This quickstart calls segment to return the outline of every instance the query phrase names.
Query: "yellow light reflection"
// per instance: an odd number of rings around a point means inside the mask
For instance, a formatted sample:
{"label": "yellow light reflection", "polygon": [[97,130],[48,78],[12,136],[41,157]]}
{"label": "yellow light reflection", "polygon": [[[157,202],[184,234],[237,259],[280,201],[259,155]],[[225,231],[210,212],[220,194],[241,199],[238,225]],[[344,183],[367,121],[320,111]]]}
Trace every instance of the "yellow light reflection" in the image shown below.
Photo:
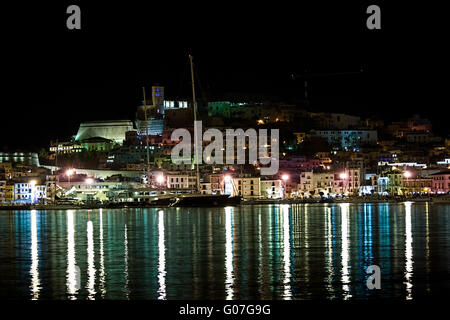
{"label": "yellow light reflection", "polygon": [[341,274],[342,272],[341,280],[342,284],[342,288],[344,292],[344,300],[348,300],[351,297],[349,283],[350,283],[349,266],[349,223],[348,219],[349,209],[349,204],[347,203],[340,204],[341,212],[341,240],[342,244],[341,259],[342,269]]}
{"label": "yellow light reflection", "polygon": [[292,296],[291,283],[290,285],[292,274],[291,276],[291,271],[290,242],[290,235],[289,212],[289,205],[281,205],[282,212],[283,226],[283,250],[284,272],[284,293],[283,298],[286,300],[291,300]]}
{"label": "yellow light reflection", "polygon": [[412,244],[413,238],[412,240],[411,212],[411,208],[412,202],[405,202],[405,256],[406,260],[405,269],[405,281],[407,294],[406,299],[411,301],[412,297],[412,289],[413,285],[412,283],[413,267],[413,257]]}
{"label": "yellow light reflection", "polygon": [[87,252],[88,274],[88,281],[87,285],[88,297],[89,300],[95,300],[95,277],[96,271],[94,263],[94,250],[93,229],[93,225],[92,221],[89,220],[87,223]]}
{"label": "yellow light reflection", "polygon": [[158,300],[166,300],[166,286],[165,279],[166,275],[165,266],[166,263],[165,258],[165,241],[164,218],[164,213],[161,209],[158,213],[158,232],[159,236],[158,241],[159,254],[158,269],[158,280],[159,284],[158,295],[159,293]]}
{"label": "yellow light reflection", "polygon": [[32,300],[37,300],[39,297],[40,285],[39,272],[38,268],[39,264],[38,250],[37,227],[37,221],[36,210],[31,210],[31,262],[32,260],[30,271],[31,278],[31,282]]}
{"label": "yellow light reflection", "polygon": [[226,296],[226,300],[232,300],[234,295],[234,291],[233,287],[234,283],[233,258],[233,207],[225,207],[225,269],[226,277],[225,282]]}

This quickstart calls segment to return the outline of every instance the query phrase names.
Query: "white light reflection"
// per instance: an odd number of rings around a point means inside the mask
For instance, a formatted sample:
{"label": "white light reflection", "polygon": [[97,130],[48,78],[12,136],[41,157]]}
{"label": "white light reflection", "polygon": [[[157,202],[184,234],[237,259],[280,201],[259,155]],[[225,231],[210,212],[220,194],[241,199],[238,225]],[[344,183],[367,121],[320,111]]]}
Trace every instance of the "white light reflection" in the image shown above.
{"label": "white light reflection", "polygon": [[88,281],[87,285],[88,297],[89,300],[95,300],[95,277],[96,271],[94,263],[94,250],[93,229],[93,225],[92,221],[89,220],[87,223],[87,253],[88,275]]}
{"label": "white light reflection", "polygon": [[164,218],[164,213],[161,209],[158,213],[158,232],[159,236],[158,243],[159,252],[158,271],[158,280],[159,284],[158,295],[159,293],[158,300],[166,300],[166,286],[165,279],[166,275],[165,266],[166,263],[165,258],[165,241]]}
{"label": "white light reflection", "polygon": [[104,298],[106,293],[105,278],[104,256],[104,252],[103,233],[103,218],[102,220],[103,213],[102,208],[100,208],[99,217],[100,230],[99,231],[100,251],[100,285],[101,297]]}
{"label": "white light reflection", "polygon": [[305,264],[304,262],[305,269],[305,273],[304,277],[306,282],[309,283],[310,279],[309,277],[310,275],[310,269],[309,248],[309,217],[308,213],[309,209],[309,205],[307,202],[304,207],[304,245],[305,249],[304,252],[304,256]]}
{"label": "white light reflection", "polygon": [[233,207],[225,207],[225,267],[226,277],[225,282],[226,296],[226,300],[232,300],[234,295],[234,288],[233,290],[234,282],[233,259]]}
{"label": "white light reflection", "polygon": [[36,300],[39,298],[40,284],[38,265],[39,265],[38,249],[37,228],[37,221],[36,210],[31,210],[31,262],[32,260],[30,271],[31,278],[31,282],[32,300]]}
{"label": "white light reflection", "polygon": [[342,275],[341,280],[342,284],[342,288],[344,292],[344,300],[348,300],[351,297],[349,283],[350,283],[349,268],[349,229],[348,222],[349,204],[347,203],[340,204],[341,212],[341,237],[342,249],[341,253]]}
{"label": "white light reflection", "polygon": [[67,292],[69,295],[69,299],[76,300],[76,295],[79,289],[79,279],[80,281],[79,269],[76,265],[75,246],[75,242],[74,237],[75,233],[74,224],[74,214],[73,210],[68,210],[67,213],[67,273],[66,277],[67,283]]}
{"label": "white light reflection", "polygon": [[405,271],[405,279],[406,289],[407,293],[406,300],[412,300],[412,291],[413,283],[412,285],[413,265],[412,239],[411,212],[411,208],[412,202],[405,202],[405,256],[406,260]]}
{"label": "white light reflection", "polygon": [[291,271],[290,242],[290,235],[289,212],[289,205],[281,205],[282,212],[283,226],[283,250],[284,272],[284,291],[283,298],[286,300],[292,300],[291,279]]}

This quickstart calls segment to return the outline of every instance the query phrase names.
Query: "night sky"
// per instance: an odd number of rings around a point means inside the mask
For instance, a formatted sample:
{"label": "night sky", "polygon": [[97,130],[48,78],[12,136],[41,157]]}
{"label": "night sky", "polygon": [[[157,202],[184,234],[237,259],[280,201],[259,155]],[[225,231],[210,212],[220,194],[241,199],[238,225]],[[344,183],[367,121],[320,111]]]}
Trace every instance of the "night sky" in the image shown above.
{"label": "night sky", "polygon": [[[387,120],[410,116],[415,113],[431,118],[438,133],[448,134],[448,118],[442,116],[448,107],[448,36],[443,7],[419,6],[406,2],[397,6],[379,1],[350,4],[328,4],[322,1],[314,7],[279,1],[265,4],[259,2],[253,7],[232,1],[211,2],[190,6],[166,0],[164,5],[150,2],[146,5],[100,1],[60,1],[15,3],[2,10],[2,54],[2,94],[3,98],[0,147],[41,149],[48,146],[49,139],[74,135],[80,122],[88,120],[133,119],[136,107],[142,99],[142,86],[164,85],[168,97],[190,97],[189,53],[193,54],[199,81],[197,91],[200,98],[218,98],[231,95],[249,95],[262,98],[271,97],[294,102],[303,96],[303,81],[292,81],[289,74],[307,72],[311,74],[357,72],[353,74],[311,78],[309,83],[312,110],[377,116]],[[71,4],[81,5],[82,31],[66,30],[66,7]],[[369,4],[379,4],[382,12],[382,30],[366,30],[366,9]]]}

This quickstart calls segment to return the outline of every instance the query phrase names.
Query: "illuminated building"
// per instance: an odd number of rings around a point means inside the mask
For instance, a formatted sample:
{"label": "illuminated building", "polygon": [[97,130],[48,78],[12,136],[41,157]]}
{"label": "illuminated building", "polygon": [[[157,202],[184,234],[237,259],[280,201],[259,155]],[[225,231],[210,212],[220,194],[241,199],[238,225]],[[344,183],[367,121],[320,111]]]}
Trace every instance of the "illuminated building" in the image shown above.
{"label": "illuminated building", "polygon": [[46,185],[36,185],[33,183],[15,183],[14,188],[14,202],[19,203],[26,203],[30,204],[39,202],[46,198]]}
{"label": "illuminated building", "polygon": [[132,121],[127,120],[114,120],[110,121],[94,121],[81,123],[74,141],[80,142],[87,139],[96,138],[101,138],[111,140],[116,143],[121,145],[126,138],[126,132],[134,130]]}
{"label": "illuminated building", "polygon": [[335,175],[333,172],[326,172],[316,171],[313,170],[300,173],[300,183],[298,187],[299,191],[304,196],[321,196],[321,194],[326,195],[333,193],[334,189],[334,185]]}
{"label": "illuminated building", "polygon": [[0,203],[5,202],[5,193],[6,181],[0,181]]}
{"label": "illuminated building", "polygon": [[363,176],[360,168],[353,168],[349,169],[345,169],[340,172],[335,174],[334,181],[333,193],[340,194],[359,194],[360,189],[362,182]]}
{"label": "illuminated building", "polygon": [[432,192],[435,193],[449,193],[450,191],[450,170],[446,170],[431,174],[432,182]]}
{"label": "illuminated building", "polygon": [[167,174],[166,176],[167,186],[168,188],[173,189],[195,189],[196,187],[196,177],[194,176],[189,175]]}
{"label": "illuminated building", "polygon": [[278,199],[283,198],[284,194],[283,182],[279,179],[275,180],[266,180],[262,179],[260,182],[261,190],[261,195],[263,198],[274,199]]}
{"label": "illuminated building", "polygon": [[14,185],[11,184],[7,185],[9,184],[5,185],[4,190],[5,202],[8,203],[13,203],[14,201]]}
{"label": "illuminated building", "polygon": [[100,137],[93,137],[80,141],[79,143],[83,148],[84,150],[91,151],[107,151],[112,150],[116,143],[112,140]]}
{"label": "illuminated building", "polygon": [[313,131],[313,135],[326,139],[330,145],[338,147],[344,150],[353,151],[363,145],[375,145],[377,142],[377,130],[319,130],[314,132]]}
{"label": "illuminated building", "polygon": [[51,141],[49,151],[54,153],[65,154],[69,154],[73,153],[82,152],[84,149],[82,145],[81,144],[67,141],[65,142],[59,142]]}
{"label": "illuminated building", "polygon": [[259,177],[248,177],[242,176],[244,177],[234,177],[231,179],[224,179],[224,194],[230,194],[234,196],[241,196],[244,198],[258,198],[261,196],[260,179]]}
{"label": "illuminated building", "polygon": [[39,158],[37,153],[23,152],[0,152],[0,163],[19,163],[31,166],[39,166]]}

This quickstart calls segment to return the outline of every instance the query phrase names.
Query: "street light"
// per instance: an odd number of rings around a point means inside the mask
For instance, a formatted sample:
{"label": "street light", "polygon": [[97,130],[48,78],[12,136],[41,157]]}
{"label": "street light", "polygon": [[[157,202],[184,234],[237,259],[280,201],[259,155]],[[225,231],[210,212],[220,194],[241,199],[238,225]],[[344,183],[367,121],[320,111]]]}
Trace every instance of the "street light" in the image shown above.
{"label": "street light", "polygon": [[[239,193],[235,190],[235,188],[232,178],[230,175],[224,175],[224,177],[223,190],[224,194],[229,194],[232,196],[233,196]],[[231,186],[231,191],[230,188],[230,184]]]}
{"label": "street light", "polygon": [[282,177],[281,177],[284,182],[283,198],[287,197],[286,196],[287,182],[288,178],[289,180],[289,175],[287,174],[283,174]]}
{"label": "street light", "polygon": [[340,179],[344,180],[348,178],[348,174],[344,172],[345,173],[341,173],[340,175]]}
{"label": "street light", "polygon": [[68,169],[66,172],[66,175],[68,178],[69,185],[70,183],[70,179],[73,174],[74,174],[74,170],[72,169]]}
{"label": "street light", "polygon": [[345,195],[346,191],[347,184],[348,174],[346,172],[342,172],[342,174],[341,172],[339,176],[340,178],[340,179],[344,180],[344,188],[343,192]]}
{"label": "street light", "polygon": [[31,186],[31,203],[34,203],[36,199],[35,200],[36,196],[36,192],[35,185],[36,187],[36,182],[35,180],[31,180],[29,183]]}
{"label": "street light", "polygon": [[92,178],[87,178],[85,181],[85,183],[90,185],[94,183],[94,179]]}
{"label": "street light", "polygon": [[406,190],[408,190],[408,181],[409,183],[408,179],[412,176],[412,173],[409,171],[405,171],[403,174],[406,179],[407,183],[406,184]]}
{"label": "street light", "polygon": [[164,182],[164,177],[161,173],[161,175],[158,175],[156,178],[156,182],[159,184],[163,184]]}

